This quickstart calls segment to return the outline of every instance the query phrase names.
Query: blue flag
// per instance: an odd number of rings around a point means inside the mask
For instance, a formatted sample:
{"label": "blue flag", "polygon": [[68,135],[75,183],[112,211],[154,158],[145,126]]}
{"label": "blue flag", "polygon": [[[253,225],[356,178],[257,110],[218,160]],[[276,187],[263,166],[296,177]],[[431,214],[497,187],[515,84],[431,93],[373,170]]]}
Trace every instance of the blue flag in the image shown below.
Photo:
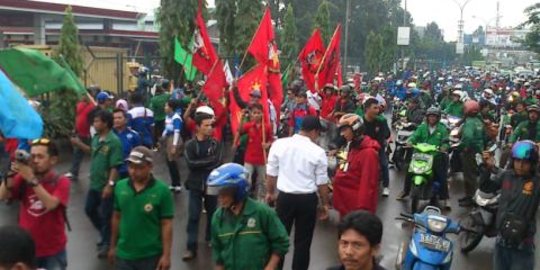
{"label": "blue flag", "polygon": [[43,122],[41,117],[22,95],[18,91],[13,84],[0,69],[0,129],[6,138],[33,139],[41,138],[43,131]]}

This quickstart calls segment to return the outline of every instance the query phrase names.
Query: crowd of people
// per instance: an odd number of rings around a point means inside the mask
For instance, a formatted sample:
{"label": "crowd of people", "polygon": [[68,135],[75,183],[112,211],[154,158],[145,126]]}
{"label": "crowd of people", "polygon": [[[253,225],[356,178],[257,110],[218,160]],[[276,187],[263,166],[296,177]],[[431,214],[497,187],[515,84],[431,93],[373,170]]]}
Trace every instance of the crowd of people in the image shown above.
{"label": "crowd of people", "polygon": [[[231,133],[230,118],[226,110],[218,111],[208,105],[201,90],[191,84],[177,85],[167,80],[157,81],[153,90],[139,89],[123,99],[97,88],[89,88],[89,95],[76,104],[76,124],[71,141],[73,152],[71,169],[64,175],[55,172],[59,154],[55,141],[46,138],[18,143],[18,147],[4,147],[12,156],[13,163],[0,187],[0,200],[21,200],[19,224],[25,231],[14,228],[0,228],[0,243],[12,243],[13,248],[0,250],[0,269],[67,269],[66,227],[69,223],[66,213],[71,181],[81,181],[80,166],[85,154],[90,154],[90,173],[85,212],[101,239],[97,246],[97,256],[110,261],[118,269],[170,269],[174,214],[173,195],[187,189],[188,209],[184,262],[197,258],[200,218],[206,213],[205,241],[211,248],[216,269],[283,269],[284,258],[291,249],[289,237],[294,226],[292,270],[307,270],[310,264],[310,249],[317,219],[328,219],[330,208],[339,212],[338,251],[342,265],[330,269],[362,270],[383,269],[378,263],[383,225],[376,215],[378,202],[390,196],[390,169],[397,156],[392,153],[396,121],[411,123],[415,129],[406,144],[413,145],[424,143],[436,146],[438,150],[433,163],[435,194],[442,208],[449,212],[448,169],[453,180],[456,172],[462,172],[465,196],[459,199],[459,207],[473,207],[473,194],[486,180],[502,193],[497,218],[498,233],[493,264],[495,269],[534,269],[534,237],[536,230],[536,211],[540,203],[540,180],[537,175],[540,134],[539,115],[540,79],[505,76],[471,69],[431,71],[405,71],[400,74],[380,73],[367,83],[352,79],[340,87],[328,83],[319,91],[307,88],[300,79],[287,86],[285,99],[280,108],[273,108],[257,88],[250,92],[250,100],[243,100],[234,83],[230,95],[243,111],[238,129]],[[153,172],[158,153],[163,154],[170,180],[155,179]],[[404,200],[410,195],[412,180],[410,174],[406,173],[403,190],[395,199]],[[449,117],[459,118],[456,135],[444,120]],[[224,163],[230,146],[234,152],[233,163]],[[179,165],[182,158],[190,172],[182,176]],[[490,144],[500,145],[501,152],[486,151]],[[460,143],[449,143],[454,135]],[[484,163],[476,162],[479,154]]]}

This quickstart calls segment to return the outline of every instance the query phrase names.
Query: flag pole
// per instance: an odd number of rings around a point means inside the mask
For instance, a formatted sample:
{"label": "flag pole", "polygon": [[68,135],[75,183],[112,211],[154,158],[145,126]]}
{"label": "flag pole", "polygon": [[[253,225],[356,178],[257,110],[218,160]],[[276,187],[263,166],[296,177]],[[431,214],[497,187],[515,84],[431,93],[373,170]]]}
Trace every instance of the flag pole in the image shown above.
{"label": "flag pole", "polygon": [[[241,62],[238,68],[238,70],[241,70],[241,67],[243,66],[243,62],[244,63],[248,53],[248,49],[251,44],[252,44],[254,39],[256,35],[259,31],[261,26],[262,19],[263,19],[267,11],[268,7],[268,5],[265,9],[265,10],[256,31],[255,31],[249,44],[248,47],[245,52]],[[235,75],[236,77],[236,74]]]}
{"label": "flag pole", "polygon": [[[327,56],[328,52],[330,48],[330,44],[329,43],[327,48],[328,49],[326,49],[320,64],[315,75],[315,87],[317,92],[318,90],[318,76]],[[334,32],[330,41],[330,42],[334,40],[335,36],[337,33],[338,29],[339,29],[341,24],[338,24]]]}

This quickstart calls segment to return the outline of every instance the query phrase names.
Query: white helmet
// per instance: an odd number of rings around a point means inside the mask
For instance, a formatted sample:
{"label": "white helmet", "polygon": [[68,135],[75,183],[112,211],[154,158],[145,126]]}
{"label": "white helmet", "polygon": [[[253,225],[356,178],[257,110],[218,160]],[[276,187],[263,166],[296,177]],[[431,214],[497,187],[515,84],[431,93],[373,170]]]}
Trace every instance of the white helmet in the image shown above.
{"label": "white helmet", "polygon": [[494,93],[492,89],[487,88],[485,89],[484,89],[483,93],[491,96],[494,96]]}
{"label": "white helmet", "polygon": [[463,85],[461,84],[456,84],[454,87],[454,89],[459,90],[463,89]]}
{"label": "white helmet", "polygon": [[208,106],[201,106],[197,108],[195,112],[196,114],[199,113],[203,113],[208,114],[214,116],[215,116],[214,110]]}
{"label": "white helmet", "polygon": [[462,102],[464,102],[468,100],[469,98],[466,92],[458,90],[456,90],[452,92],[452,95],[456,95],[460,97],[459,100]]}

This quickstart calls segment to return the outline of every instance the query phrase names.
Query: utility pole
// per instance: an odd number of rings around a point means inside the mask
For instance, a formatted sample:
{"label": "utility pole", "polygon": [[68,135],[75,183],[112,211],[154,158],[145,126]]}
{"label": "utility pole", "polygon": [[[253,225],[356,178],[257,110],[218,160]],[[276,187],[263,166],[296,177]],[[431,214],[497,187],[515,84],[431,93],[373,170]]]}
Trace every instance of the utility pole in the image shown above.
{"label": "utility pole", "polygon": [[346,76],[347,76],[348,58],[348,49],[349,31],[350,11],[350,0],[346,0],[346,6],[345,25],[345,37],[344,60],[344,64],[342,67],[342,73]]}
{"label": "utility pole", "polygon": [[[407,27],[407,0],[405,0],[404,3],[403,21],[403,27]],[[406,67],[405,56],[405,46],[401,46],[401,53],[402,67],[403,71],[404,71]]]}
{"label": "utility pole", "polygon": [[460,10],[460,19],[458,22],[458,39],[457,46],[463,46],[463,41],[464,23],[463,16],[464,10],[466,6],[471,0],[467,0],[462,4],[456,0],[453,1],[458,5],[458,6]]}

